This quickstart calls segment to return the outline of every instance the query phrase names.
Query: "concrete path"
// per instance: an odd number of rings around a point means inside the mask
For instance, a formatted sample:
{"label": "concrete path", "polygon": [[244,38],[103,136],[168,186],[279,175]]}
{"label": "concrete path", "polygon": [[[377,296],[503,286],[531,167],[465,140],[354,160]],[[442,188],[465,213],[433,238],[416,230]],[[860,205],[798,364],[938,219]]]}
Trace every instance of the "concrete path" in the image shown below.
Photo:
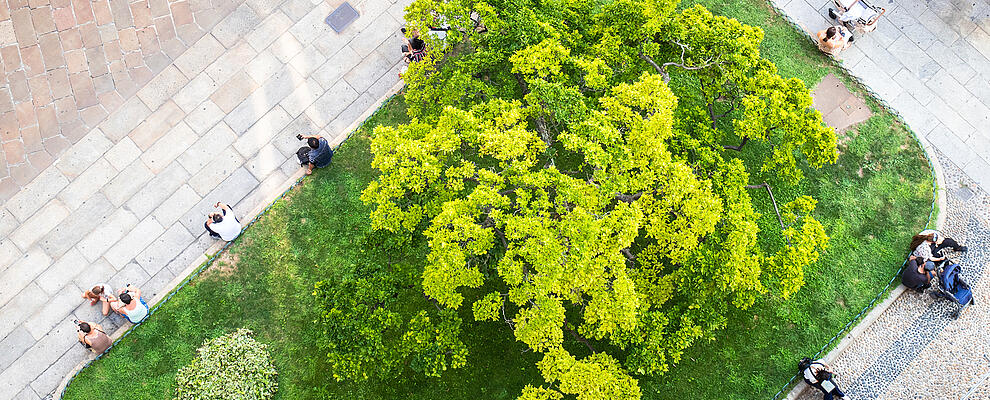
{"label": "concrete path", "polygon": [[[887,9],[875,32],[858,35],[852,47],[839,55],[843,65],[903,117],[922,140],[939,173],[941,212],[946,221],[939,228],[970,246],[971,252],[951,256],[964,266],[964,276],[974,289],[978,301],[958,321],[949,317],[954,308],[949,302],[902,289],[875,312],[826,358],[840,374],[839,383],[856,399],[915,399],[930,398],[981,399],[990,397],[990,340],[987,331],[990,315],[986,297],[990,290],[990,209],[990,108],[990,4],[985,0],[876,0]],[[827,17],[828,0],[776,0],[774,4],[811,34],[833,24]],[[800,394],[803,384],[788,397],[806,399],[822,398],[814,389]]]}
{"label": "concrete path", "polygon": [[345,130],[399,82],[399,31],[406,0],[369,0],[352,2],[362,16],[338,35],[322,21],[343,0],[245,0],[171,62],[93,128],[0,207],[0,337],[0,399],[38,399],[52,392],[67,373],[90,353],[76,343],[72,318],[101,322],[110,330],[122,324],[118,317],[103,318],[96,308],[83,303],[79,293],[97,282],[106,282],[116,289],[128,283],[140,286],[151,299],[214,243],[204,232],[202,224],[213,203],[223,200],[243,214],[256,207],[271,193],[281,192],[298,168],[294,153],[301,144],[293,137],[298,133],[319,133],[335,144],[345,139]]}

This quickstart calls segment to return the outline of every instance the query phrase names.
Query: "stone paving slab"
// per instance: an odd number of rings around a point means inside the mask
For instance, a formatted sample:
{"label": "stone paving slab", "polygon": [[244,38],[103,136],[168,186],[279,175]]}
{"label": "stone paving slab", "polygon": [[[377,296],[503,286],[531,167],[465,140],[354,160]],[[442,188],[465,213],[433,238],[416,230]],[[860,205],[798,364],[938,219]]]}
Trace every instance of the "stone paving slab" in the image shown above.
{"label": "stone paving slab", "polygon": [[[237,16],[245,14],[239,6],[243,0],[40,0],[36,1],[0,0],[0,128],[0,202],[9,199],[57,160],[65,160],[59,156],[119,108],[142,87],[148,86],[139,96],[156,109],[158,103],[171,95],[170,89],[181,84],[183,78],[170,64],[233,10]],[[79,172],[64,171],[70,178]],[[103,152],[89,151],[85,154],[99,154]]]}
{"label": "stone paving slab", "polygon": [[[136,53],[155,44],[168,60],[131,56],[136,65],[130,68],[125,52],[121,72],[108,65],[106,74],[118,94],[113,109],[94,103],[106,111],[57,154],[49,154],[53,161],[0,206],[0,314],[0,399],[43,397],[53,392],[68,372],[90,353],[76,344],[72,317],[99,322],[111,331],[126,324],[118,316],[105,317],[78,297],[81,291],[101,281],[118,288],[128,283],[140,286],[150,297],[163,293],[217,242],[206,235],[201,223],[216,201],[227,202],[240,216],[262,205],[300,172],[294,153],[301,144],[293,137],[298,133],[324,135],[334,146],[345,138],[347,130],[400,80],[399,28],[403,10],[410,0],[369,0],[352,2],[362,16],[339,35],[321,21],[340,1],[252,0],[222,6],[206,1],[108,1],[106,23],[86,22],[96,36],[89,39],[95,47],[110,42]],[[169,30],[156,21],[170,16],[179,46],[172,48],[149,33]],[[139,75],[123,93],[113,74]],[[116,29],[119,20],[149,25],[142,29]],[[77,67],[89,71],[100,69],[83,54]],[[213,27],[198,34],[186,26],[201,26],[200,21]],[[9,73],[26,74],[23,66]],[[64,54],[67,64],[74,55]]]}

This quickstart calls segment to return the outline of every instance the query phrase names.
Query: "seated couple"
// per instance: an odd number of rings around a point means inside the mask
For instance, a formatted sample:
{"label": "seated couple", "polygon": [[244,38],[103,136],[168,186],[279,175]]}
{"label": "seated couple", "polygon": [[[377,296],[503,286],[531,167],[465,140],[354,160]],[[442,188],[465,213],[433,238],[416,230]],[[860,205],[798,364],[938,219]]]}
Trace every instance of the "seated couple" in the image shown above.
{"label": "seated couple", "polygon": [[109,285],[103,284],[98,284],[91,289],[83,293],[82,297],[91,300],[90,304],[94,305],[98,302],[103,302],[102,311],[103,315],[107,315],[111,309],[118,313],[132,323],[138,323],[144,320],[150,312],[148,305],[142,297],[140,289],[133,287],[129,284],[115,296]]}
{"label": "seated couple", "polygon": [[961,252],[967,251],[967,247],[961,245],[955,240],[946,236],[935,230],[925,230],[914,236],[910,245],[911,254],[902,276],[902,281],[905,286],[921,292],[931,286],[931,281],[936,275],[936,264],[944,261],[948,258],[942,253],[946,248]]}

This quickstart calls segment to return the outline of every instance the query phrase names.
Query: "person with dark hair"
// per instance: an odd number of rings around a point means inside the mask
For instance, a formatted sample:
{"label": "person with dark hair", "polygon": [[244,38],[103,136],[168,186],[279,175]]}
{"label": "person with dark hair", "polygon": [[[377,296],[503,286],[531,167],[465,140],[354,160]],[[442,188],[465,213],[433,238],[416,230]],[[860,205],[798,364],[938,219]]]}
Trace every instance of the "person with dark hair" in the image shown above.
{"label": "person with dark hair", "polygon": [[851,399],[846,394],[842,392],[834,381],[834,373],[828,365],[822,360],[813,360],[805,356],[798,364],[799,372],[808,385],[820,390],[823,394],[823,400],[832,400],[836,397],[847,400]]}
{"label": "person with dark hair", "polygon": [[76,321],[78,326],[77,335],[79,342],[80,342],[95,353],[100,354],[104,353],[112,345],[112,341],[99,324],[82,321]]}
{"label": "person with dark hair", "polygon": [[913,258],[908,261],[902,274],[902,283],[907,287],[919,292],[923,292],[931,286],[931,281],[935,276],[934,269],[935,265],[932,261],[920,262],[918,258]]}
{"label": "person with dark hair", "polygon": [[300,134],[295,137],[300,140],[306,139],[307,145],[300,148],[297,152],[297,156],[301,166],[307,167],[306,175],[311,174],[314,168],[321,168],[329,165],[332,159],[334,152],[330,147],[326,139],[320,136],[304,136]]}
{"label": "person with dark hair", "polygon": [[854,39],[851,33],[844,26],[836,25],[828,28],[817,33],[819,48],[824,52],[833,56],[837,56],[843,50],[849,47]]}
{"label": "person with dark hair", "polygon": [[213,213],[208,215],[208,219],[204,224],[205,229],[209,232],[210,236],[216,239],[221,239],[227,241],[232,241],[241,233],[241,225],[237,219],[229,205],[217,201],[214,207],[220,209],[221,213]]}
{"label": "person with dark hair", "polygon": [[102,314],[107,315],[110,309],[109,304],[109,298],[113,292],[109,285],[105,284],[98,284],[89,290],[83,292],[82,297],[86,299],[90,300],[90,306],[94,305],[98,302],[102,302]]}
{"label": "person with dark hair", "polygon": [[960,245],[957,241],[952,238],[946,236],[939,231],[931,229],[927,229],[920,232],[917,236],[925,235],[926,236],[930,235],[931,236],[930,240],[933,254],[937,256],[943,256],[943,250],[950,249],[960,252],[965,252],[968,250],[967,246]]}
{"label": "person with dark hair", "polygon": [[138,323],[144,320],[150,313],[149,307],[143,298],[141,298],[141,291],[137,288],[132,288],[129,283],[123,290],[122,288],[118,297],[111,300],[111,308],[132,323]]}
{"label": "person with dark hair", "polygon": [[420,61],[426,56],[426,42],[419,38],[419,33],[415,30],[411,31],[409,39],[405,36],[406,32],[406,28],[401,28],[401,32],[403,33],[403,39],[406,44],[402,45],[401,50],[404,56],[405,63],[410,63]]}

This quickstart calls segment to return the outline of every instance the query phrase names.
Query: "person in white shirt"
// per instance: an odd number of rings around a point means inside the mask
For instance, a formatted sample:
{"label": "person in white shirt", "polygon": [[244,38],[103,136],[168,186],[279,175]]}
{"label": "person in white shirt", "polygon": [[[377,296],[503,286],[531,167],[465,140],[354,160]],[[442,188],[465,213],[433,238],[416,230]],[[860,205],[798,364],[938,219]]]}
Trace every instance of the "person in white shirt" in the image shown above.
{"label": "person in white shirt", "polygon": [[823,394],[823,400],[832,400],[836,397],[847,400],[851,398],[841,391],[833,380],[834,373],[828,365],[822,360],[816,360],[812,361],[810,358],[806,357],[799,362],[799,369],[804,380],[807,384],[820,390]]}
{"label": "person in white shirt", "polygon": [[232,210],[228,205],[218,202],[213,206],[220,209],[221,213],[213,213],[209,215],[207,220],[203,225],[209,233],[211,237],[228,241],[234,240],[241,233],[241,225],[234,215]]}

